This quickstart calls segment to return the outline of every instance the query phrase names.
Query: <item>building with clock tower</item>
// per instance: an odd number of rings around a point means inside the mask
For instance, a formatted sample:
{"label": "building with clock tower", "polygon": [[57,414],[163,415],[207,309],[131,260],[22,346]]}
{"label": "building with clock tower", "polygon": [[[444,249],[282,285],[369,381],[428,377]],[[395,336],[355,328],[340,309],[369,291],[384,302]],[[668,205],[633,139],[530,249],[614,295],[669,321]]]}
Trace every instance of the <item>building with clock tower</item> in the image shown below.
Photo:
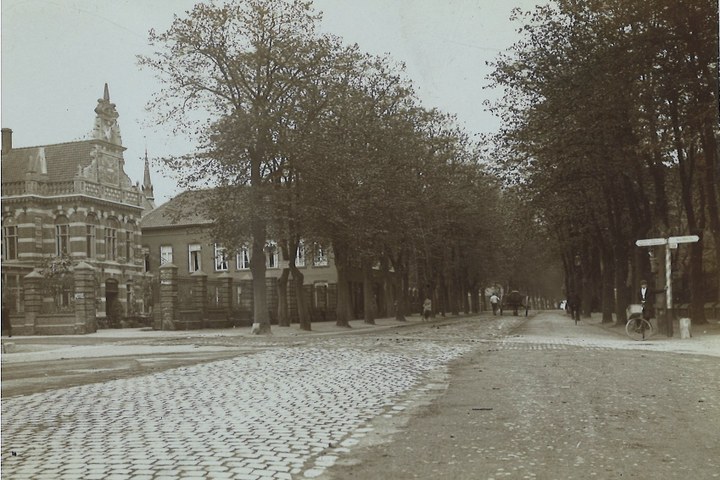
{"label": "building with clock tower", "polygon": [[[14,334],[88,333],[121,314],[126,317],[146,310],[142,295],[146,264],[141,246],[140,218],[155,207],[147,160],[143,184],[133,183],[126,173],[117,107],[110,99],[107,83],[102,98],[97,100],[93,130],[88,139],[63,143],[16,148],[12,144],[12,129],[2,128],[2,299],[10,313]],[[83,283],[85,290],[79,289],[77,282]],[[94,292],[87,289],[94,283]]]}

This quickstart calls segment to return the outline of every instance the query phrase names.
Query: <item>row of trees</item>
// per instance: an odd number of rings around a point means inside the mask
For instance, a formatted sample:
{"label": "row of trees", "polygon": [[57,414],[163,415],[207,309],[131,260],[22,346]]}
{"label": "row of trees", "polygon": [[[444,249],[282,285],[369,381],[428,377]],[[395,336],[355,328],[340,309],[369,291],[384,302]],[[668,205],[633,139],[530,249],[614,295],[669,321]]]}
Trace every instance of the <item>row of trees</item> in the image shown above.
{"label": "row of trees", "polygon": [[673,251],[674,270],[686,273],[693,321],[705,322],[704,302],[720,299],[720,205],[718,135],[718,3],[713,0],[650,0],[642,2],[619,0],[588,1],[558,0],[529,12],[517,12],[522,39],[494,63],[493,86],[504,88],[505,96],[491,107],[503,118],[504,124],[496,139],[496,156],[513,176],[505,179],[518,186],[525,203],[541,215],[543,224],[558,241],[566,271],[567,289],[581,294],[586,312],[596,298],[606,321],[625,318],[625,305],[638,300],[631,297],[631,285],[637,286],[640,278],[653,279],[649,250],[635,247],[636,239],[694,234],[701,240]]}
{"label": "row of trees", "polygon": [[[282,293],[290,274],[301,289],[303,275],[295,265],[295,253],[301,240],[331,245],[338,274],[337,324],[347,326],[350,316],[348,277],[351,269],[363,273],[365,322],[374,322],[372,279],[379,266],[385,288],[397,292],[396,317],[404,319],[411,282],[425,295],[434,295],[448,312],[469,311],[468,295],[513,273],[506,238],[517,236],[503,226],[514,225],[522,208],[515,196],[502,194],[497,181],[478,163],[478,149],[449,115],[421,106],[401,66],[386,58],[361,53],[357,45],[345,46],[339,37],[317,33],[321,16],[313,11],[310,1],[243,0],[216,6],[200,4],[175,21],[165,33],[150,32],[150,41],[157,49],[153,55],[140,57],[140,64],[155,70],[162,86],[150,106],[162,122],[173,122],[178,132],[198,139],[198,150],[194,154],[166,159],[166,164],[180,173],[186,187],[213,187],[203,210],[215,220],[214,237],[230,251],[252,244],[250,266],[253,278],[255,332],[269,332],[263,250],[269,237],[276,240],[289,264],[280,280]],[[300,291],[296,297],[302,328],[310,329],[309,314]],[[532,221],[522,224],[524,239],[535,226]],[[286,312],[280,311],[280,324],[287,322]],[[502,213],[512,204],[511,216]]]}

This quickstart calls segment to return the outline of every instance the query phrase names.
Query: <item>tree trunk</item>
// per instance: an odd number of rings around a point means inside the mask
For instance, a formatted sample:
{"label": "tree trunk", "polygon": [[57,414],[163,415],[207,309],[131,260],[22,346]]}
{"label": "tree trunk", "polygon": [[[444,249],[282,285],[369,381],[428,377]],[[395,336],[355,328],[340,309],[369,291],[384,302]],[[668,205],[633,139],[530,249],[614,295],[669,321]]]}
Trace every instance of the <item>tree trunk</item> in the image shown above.
{"label": "tree trunk", "polygon": [[[288,280],[290,272],[290,268],[284,268],[281,275],[278,279],[278,326],[289,326],[290,322],[288,308]],[[283,257],[287,259],[287,256]]]}
{"label": "tree trunk", "polygon": [[394,304],[394,315],[396,320],[402,321],[406,321],[405,315],[408,311],[409,277],[408,268],[404,260],[405,257],[402,252],[395,257],[391,256],[390,258],[395,274],[396,296]]}
{"label": "tree trunk", "polygon": [[627,249],[622,246],[616,245],[614,254],[615,266],[614,270],[615,274],[616,303],[615,307],[616,319],[617,323],[623,325],[627,322],[627,307],[632,301],[630,296],[631,290],[628,284],[628,273],[629,275]]}
{"label": "tree trunk", "polygon": [[304,274],[296,267],[294,260],[290,262],[290,270],[294,281],[295,297],[298,314],[300,330],[311,331],[311,319],[304,291]]}
{"label": "tree trunk", "polygon": [[399,281],[398,295],[396,301],[395,319],[401,321],[407,321],[405,316],[408,311],[409,274],[405,265],[403,265],[395,268],[396,275]]}
{"label": "tree trunk", "polygon": [[715,292],[715,301],[720,302],[720,187],[718,187],[720,172],[720,151],[718,147],[718,143],[713,132],[712,127],[713,115],[709,114],[709,118],[704,121],[703,128],[703,132],[701,137],[703,153],[702,157],[704,185],[706,192],[707,215],[709,227],[712,236],[715,256],[715,270],[717,278],[717,291]]}
{"label": "tree trunk", "polygon": [[448,298],[450,314],[455,316],[459,315],[458,299],[459,295],[457,291],[458,289],[458,285],[456,277],[455,272],[451,271],[448,276],[449,281],[447,289],[448,293]]}
{"label": "tree trunk", "polygon": [[368,259],[362,259],[363,289],[363,297],[364,323],[371,324],[375,324],[375,315],[376,305],[374,293],[373,277],[372,262]]}
{"label": "tree trunk", "polygon": [[471,310],[469,294],[469,290],[467,282],[463,281],[462,283],[461,296],[462,296],[463,312],[467,315],[469,315]]}
{"label": "tree trunk", "polygon": [[606,251],[603,255],[601,268],[602,272],[602,323],[613,323],[613,313],[615,310],[615,300],[614,289],[615,281],[614,260],[610,251]]}
{"label": "tree trunk", "polygon": [[441,274],[439,284],[440,284],[438,293],[437,294],[437,299],[438,307],[435,311],[439,312],[442,317],[445,317],[447,311],[448,299],[448,291],[447,282],[445,276]]}
{"label": "tree trunk", "polygon": [[253,296],[253,324],[251,333],[256,334],[267,334],[271,333],[270,318],[267,303],[267,294],[265,281],[266,265],[264,247],[265,249],[265,226],[263,221],[256,217],[251,220],[251,227],[253,240],[252,245],[252,252],[250,262],[250,269],[252,274]]}
{"label": "tree trunk", "polygon": [[399,282],[395,279],[390,271],[390,260],[384,255],[381,264],[383,283],[383,294],[384,304],[383,306],[384,312],[380,313],[382,317],[392,317],[396,316],[396,308],[397,302],[396,287]]}
{"label": "tree trunk", "polygon": [[348,277],[348,267],[345,249],[340,245],[334,242],[333,249],[337,274],[337,295],[336,318],[336,325],[343,327],[350,327],[349,323],[350,317],[350,295]]}
{"label": "tree trunk", "polygon": [[699,231],[700,241],[695,243],[690,244],[690,257],[689,261],[690,279],[690,309],[692,322],[696,324],[707,324],[708,322],[705,313],[704,302],[705,304],[705,295],[703,277],[703,245],[702,232]]}

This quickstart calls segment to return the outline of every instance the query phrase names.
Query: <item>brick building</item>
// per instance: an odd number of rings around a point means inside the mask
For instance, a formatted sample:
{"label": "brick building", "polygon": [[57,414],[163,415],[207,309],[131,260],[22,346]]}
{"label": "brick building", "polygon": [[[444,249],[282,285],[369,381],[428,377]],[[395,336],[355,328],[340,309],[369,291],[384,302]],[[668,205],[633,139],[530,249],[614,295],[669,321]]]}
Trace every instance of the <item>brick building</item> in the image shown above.
{"label": "brick building", "polygon": [[[202,274],[207,277],[207,293],[211,304],[220,303],[228,278],[232,286],[231,298],[227,300],[235,318],[248,319],[252,311],[252,276],[249,266],[250,250],[246,249],[238,254],[227,255],[222,246],[214,242],[211,236],[211,221],[196,212],[203,210],[197,206],[205,191],[186,191],[144,216],[141,222],[142,236],[142,247],[147,256],[148,271],[156,277],[161,266],[167,264],[175,264],[180,284],[179,301],[191,303],[193,296],[187,291],[183,292],[183,285],[194,286],[192,278]],[[333,317],[335,309],[337,274],[331,257],[326,249],[318,245],[304,245],[299,248],[296,263],[304,276],[304,290],[315,321]],[[279,250],[271,240],[266,247],[266,281],[268,288],[268,303],[271,319],[276,319],[278,308],[278,279],[287,263]],[[292,300],[288,306],[291,320],[298,319]],[[292,299],[294,288],[288,288],[288,296]],[[186,310],[192,310],[192,305],[188,304]]]}
{"label": "brick building", "polygon": [[[56,323],[51,327],[50,316],[62,313],[71,314],[78,299],[84,298],[84,294],[73,289],[71,274],[48,290],[51,280],[46,273],[55,269],[67,269],[70,274],[74,266],[80,263],[91,272],[96,287],[94,293],[95,313],[101,325],[114,309],[130,316],[143,308],[135,296],[145,272],[145,265],[140,240],[140,219],[144,213],[154,208],[153,191],[146,157],[144,185],[134,184],[124,171],[123,147],[115,104],[111,103],[107,83],[102,98],[98,99],[93,131],[88,139],[57,144],[17,148],[12,146],[12,129],[2,128],[2,277],[3,299],[10,311],[14,333],[69,333]],[[33,278],[42,273],[45,287],[40,311],[28,322],[25,318],[24,279],[34,271]],[[81,330],[92,331],[97,327],[91,319]]]}

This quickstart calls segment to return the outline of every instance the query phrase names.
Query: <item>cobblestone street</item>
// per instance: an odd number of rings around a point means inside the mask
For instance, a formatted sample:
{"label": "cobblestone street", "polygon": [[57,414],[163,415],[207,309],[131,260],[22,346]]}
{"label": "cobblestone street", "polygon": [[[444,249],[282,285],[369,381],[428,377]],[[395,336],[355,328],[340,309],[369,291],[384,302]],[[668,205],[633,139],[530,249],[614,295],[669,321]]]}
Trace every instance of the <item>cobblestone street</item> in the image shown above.
{"label": "cobblestone street", "polygon": [[[542,314],[528,322],[523,335],[512,332],[527,320],[522,317],[486,317],[424,324],[370,335],[310,336],[291,343],[268,339],[264,350],[223,360],[167,370],[162,372],[8,398],[2,401],[2,473],[4,479],[168,479],[191,478],[214,479],[280,479],[329,477],[335,464],[346,464],[367,438],[378,434],[378,427],[431,402],[447,390],[452,362],[483,352],[540,351],[583,348],[585,354],[617,349],[652,349],[653,345],[640,345],[596,326],[573,327],[578,334],[567,335],[569,320],[560,314]],[[506,430],[532,428],[521,419],[505,421]],[[258,340],[235,338],[236,344]]]}

